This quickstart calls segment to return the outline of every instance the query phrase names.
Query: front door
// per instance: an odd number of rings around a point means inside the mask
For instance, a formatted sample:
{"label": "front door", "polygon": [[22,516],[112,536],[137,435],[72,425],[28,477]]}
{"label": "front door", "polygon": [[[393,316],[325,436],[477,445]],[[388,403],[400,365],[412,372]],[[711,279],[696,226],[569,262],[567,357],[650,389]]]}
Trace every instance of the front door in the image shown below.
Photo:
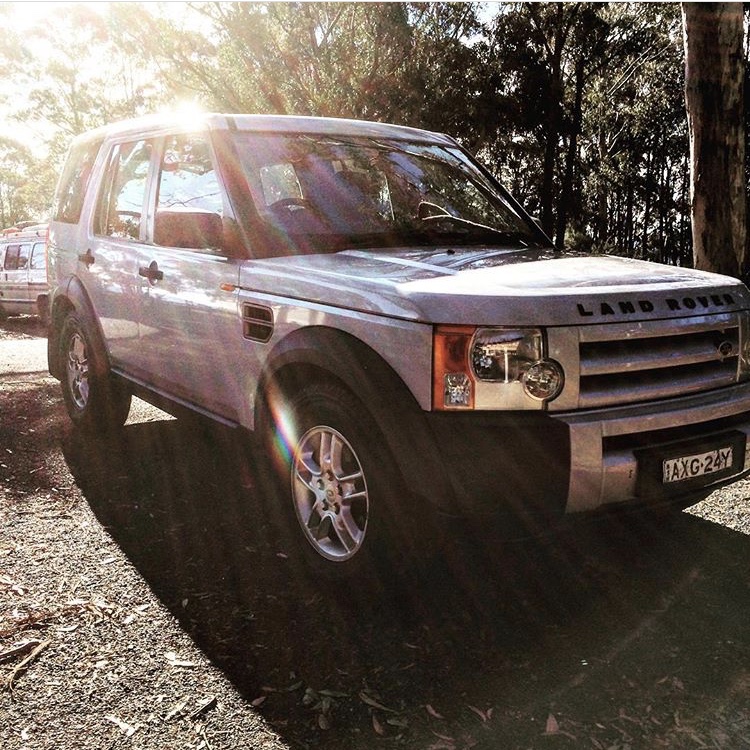
{"label": "front door", "polygon": [[178,396],[189,403],[231,420],[236,420],[240,395],[237,384],[239,380],[235,365],[242,335],[237,306],[238,261],[226,256],[220,248],[222,219],[226,209],[208,138],[201,134],[181,134],[167,137],[162,143],[157,174],[150,244],[140,247],[138,271],[144,281],[141,296],[140,336],[141,361],[150,384]]}
{"label": "front door", "polygon": [[33,243],[29,264],[28,282],[29,288],[29,299],[34,305],[39,297],[48,293],[48,286],[46,266],[46,251],[45,242],[41,241],[37,241]]}

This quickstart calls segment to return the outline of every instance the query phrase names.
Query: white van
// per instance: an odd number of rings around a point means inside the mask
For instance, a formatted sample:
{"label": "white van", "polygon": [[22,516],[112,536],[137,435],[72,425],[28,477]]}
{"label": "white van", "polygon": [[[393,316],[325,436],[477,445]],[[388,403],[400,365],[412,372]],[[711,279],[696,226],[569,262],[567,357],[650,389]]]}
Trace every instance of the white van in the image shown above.
{"label": "white van", "polygon": [[48,286],[46,264],[46,244],[47,224],[41,224],[19,229],[4,230],[0,238],[0,319],[12,314],[35,314],[45,321],[47,316]]}

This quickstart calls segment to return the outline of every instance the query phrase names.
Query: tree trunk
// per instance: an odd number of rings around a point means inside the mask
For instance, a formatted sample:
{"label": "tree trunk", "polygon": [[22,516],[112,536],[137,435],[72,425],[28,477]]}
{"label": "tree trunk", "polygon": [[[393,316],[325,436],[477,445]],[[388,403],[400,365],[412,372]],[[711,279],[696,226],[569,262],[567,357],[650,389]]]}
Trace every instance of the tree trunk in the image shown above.
{"label": "tree trunk", "polygon": [[[628,185],[625,224],[625,239],[627,250],[628,257],[636,257],[635,244],[634,209],[634,185],[631,181]],[[642,253],[637,257],[643,257]]]}
{"label": "tree trunk", "polygon": [[743,45],[743,11],[741,3],[682,3],[686,67],[685,93],[690,137],[691,171],[691,208],[694,264],[696,268],[738,276],[745,268],[746,213],[744,171],[745,154],[743,84],[744,68]]}
{"label": "tree trunk", "polygon": [[640,257],[648,259],[649,225],[651,220],[652,186],[652,171],[654,148],[649,147],[646,162],[646,172],[644,182],[644,208]]}
{"label": "tree trunk", "polygon": [[575,167],[578,156],[578,137],[581,129],[582,115],[582,105],[584,84],[585,60],[582,54],[576,62],[575,73],[575,92],[571,126],[567,152],[565,159],[565,169],[561,189],[555,235],[558,247],[564,246],[564,242],[568,218],[574,207],[573,202]]}
{"label": "tree trunk", "polygon": [[692,240],[690,228],[688,224],[687,211],[689,196],[689,159],[686,154],[682,161],[681,170],[680,217],[680,261],[679,265],[684,266],[689,265],[692,254]]}
{"label": "tree trunk", "polygon": [[[597,214],[596,231],[597,245],[600,250],[604,248],[609,238],[609,225],[610,215],[606,183],[605,185],[603,174],[600,174],[597,181]],[[598,153],[599,163],[603,165],[607,155],[607,147],[604,127],[600,125],[598,132]]]}

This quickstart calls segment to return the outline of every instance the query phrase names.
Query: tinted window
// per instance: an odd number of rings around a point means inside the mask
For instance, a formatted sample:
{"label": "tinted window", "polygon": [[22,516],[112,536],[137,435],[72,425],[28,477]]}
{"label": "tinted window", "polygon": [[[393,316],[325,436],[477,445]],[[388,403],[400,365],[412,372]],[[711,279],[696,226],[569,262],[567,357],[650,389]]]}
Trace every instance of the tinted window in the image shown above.
{"label": "tinted window", "polygon": [[29,259],[31,251],[31,244],[17,244],[15,245],[9,245],[5,256],[4,269],[8,271],[15,270],[22,270],[28,267]]}
{"label": "tinted window", "polygon": [[258,214],[268,228],[268,238],[291,251],[341,249],[345,247],[430,246],[447,242],[454,246],[496,244],[524,247],[536,244],[535,230],[522,218],[498,188],[458,147],[426,143],[307,135],[269,135],[254,133],[237,133],[235,140]]}
{"label": "tinted window", "polygon": [[148,141],[141,140],[131,143],[119,144],[113,147],[109,157],[107,171],[100,195],[95,221],[95,233],[118,238],[139,239],[141,222],[147,187],[147,180],[152,150],[152,144]]}
{"label": "tinted window", "polygon": [[53,209],[53,216],[56,221],[68,223],[77,223],[80,217],[86,192],[88,186],[94,163],[102,141],[97,141],[92,143],[83,144],[71,150],[63,173],[57,188]]}

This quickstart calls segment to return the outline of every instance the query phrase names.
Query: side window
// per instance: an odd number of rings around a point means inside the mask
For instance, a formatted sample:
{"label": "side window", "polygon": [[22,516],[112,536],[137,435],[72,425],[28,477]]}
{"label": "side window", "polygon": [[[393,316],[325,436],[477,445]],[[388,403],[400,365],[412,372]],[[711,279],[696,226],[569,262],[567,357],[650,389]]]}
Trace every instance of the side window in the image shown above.
{"label": "side window", "polygon": [[8,271],[15,270],[22,270],[27,268],[32,245],[24,244],[16,244],[7,246],[4,264],[4,270]]}
{"label": "side window", "polygon": [[95,220],[94,230],[96,234],[125,239],[139,239],[141,222],[147,187],[147,180],[152,150],[152,144],[144,139],[134,142],[115,145],[110,154],[105,178],[99,198]]}
{"label": "side window", "polygon": [[95,160],[102,142],[98,140],[92,143],[88,143],[72,148],[56,190],[52,214],[55,221],[67,223],[75,223],[79,221],[87,189]]}
{"label": "side window", "polygon": [[41,242],[38,242],[33,245],[30,266],[31,270],[41,270],[46,268],[45,243]]}
{"label": "side window", "polygon": [[159,173],[157,203],[154,231],[154,243],[158,245],[199,249],[215,247],[220,244],[221,220],[223,205],[222,195],[212,160],[208,141],[205,136],[194,134],[182,134],[167,137]]}

